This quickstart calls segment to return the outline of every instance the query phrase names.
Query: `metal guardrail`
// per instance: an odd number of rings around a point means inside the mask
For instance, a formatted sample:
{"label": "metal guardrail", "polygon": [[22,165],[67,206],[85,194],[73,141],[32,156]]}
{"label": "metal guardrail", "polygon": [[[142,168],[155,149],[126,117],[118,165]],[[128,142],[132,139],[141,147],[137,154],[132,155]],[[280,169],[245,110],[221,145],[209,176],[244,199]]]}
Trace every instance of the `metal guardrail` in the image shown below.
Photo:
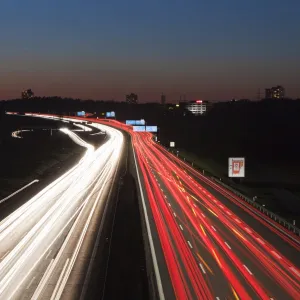
{"label": "metal guardrail", "polygon": [[161,145],[164,148],[168,151],[175,155],[180,159],[187,163],[193,168],[197,171],[202,171],[203,175],[208,178],[208,177],[214,181],[220,184],[224,187],[232,192],[236,195],[242,200],[243,200],[276,222],[285,228],[297,235],[300,236],[300,229],[283,218],[267,209],[263,206],[256,202],[252,199],[239,192],[233,188],[223,182],[219,180],[211,173],[198,166],[193,162],[188,160],[184,157],[182,156],[178,153],[177,155],[170,149],[166,147]]}
{"label": "metal guardrail", "polygon": [[221,181],[213,177],[210,178],[212,179],[220,184],[232,192],[240,198],[257,209],[264,214],[281,225],[294,233],[299,236],[300,236],[300,229],[283,218],[267,209],[263,206],[256,202],[250,198],[237,191]]}

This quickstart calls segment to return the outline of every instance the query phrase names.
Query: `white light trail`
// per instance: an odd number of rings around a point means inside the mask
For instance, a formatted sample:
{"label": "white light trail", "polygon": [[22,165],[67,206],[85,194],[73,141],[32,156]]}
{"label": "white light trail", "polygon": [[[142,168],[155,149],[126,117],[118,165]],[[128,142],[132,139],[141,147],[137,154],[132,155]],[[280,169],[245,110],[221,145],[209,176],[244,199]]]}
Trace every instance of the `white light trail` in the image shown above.
{"label": "white light trail", "polygon": [[[110,186],[118,165],[124,145],[124,139],[121,132],[108,126],[97,124],[90,124],[107,133],[107,138],[105,143],[97,149],[83,140],[73,132],[65,128],[59,130],[68,135],[73,141],[88,149],[79,163],[32,198],[6,218],[0,224],[0,256],[9,253],[0,261],[0,299],[10,299],[18,295],[29,286],[34,287],[29,284],[34,275],[39,287],[35,294],[41,295],[52,274],[62,267],[61,254],[65,247],[70,247],[68,235],[63,245],[47,270],[49,274],[43,279],[34,273],[39,265],[49,261],[44,259],[49,254],[49,250],[58,240],[63,232],[68,233],[79,230],[78,241],[72,251],[70,258],[61,282],[57,284],[57,288],[53,293],[56,299],[62,293],[75,262],[95,210],[96,205],[104,205],[107,199],[106,192]],[[73,222],[71,229],[66,227]]]}
{"label": "white light trail", "polygon": [[23,132],[28,132],[32,130],[18,130],[13,132],[12,132],[11,136],[15,138],[22,138],[22,137],[18,135]]}
{"label": "white light trail", "polygon": [[89,127],[85,126],[81,124],[75,123],[74,125],[80,128],[84,131],[88,131],[89,132],[93,130]]}

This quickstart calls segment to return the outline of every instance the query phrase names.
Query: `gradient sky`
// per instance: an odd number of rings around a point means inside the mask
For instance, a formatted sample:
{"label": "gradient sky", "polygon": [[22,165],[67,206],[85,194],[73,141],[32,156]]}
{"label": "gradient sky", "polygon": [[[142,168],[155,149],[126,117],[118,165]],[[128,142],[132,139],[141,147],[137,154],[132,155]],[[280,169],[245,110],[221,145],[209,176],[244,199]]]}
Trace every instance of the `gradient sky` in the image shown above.
{"label": "gradient sky", "polygon": [[67,97],[104,100],[109,99],[124,100],[126,94],[132,92],[138,93],[141,102],[159,100],[162,91],[167,95],[167,101],[177,101],[182,93],[189,99],[221,100],[235,98],[255,98],[259,87],[264,93],[264,88],[279,84],[285,87],[289,97],[300,97],[300,0],[294,0],[219,0],[212,1],[190,0],[112,0],[106,1],[94,0],[1,0],[0,13],[0,99],[18,98],[23,89],[31,88],[39,96],[57,95]]}

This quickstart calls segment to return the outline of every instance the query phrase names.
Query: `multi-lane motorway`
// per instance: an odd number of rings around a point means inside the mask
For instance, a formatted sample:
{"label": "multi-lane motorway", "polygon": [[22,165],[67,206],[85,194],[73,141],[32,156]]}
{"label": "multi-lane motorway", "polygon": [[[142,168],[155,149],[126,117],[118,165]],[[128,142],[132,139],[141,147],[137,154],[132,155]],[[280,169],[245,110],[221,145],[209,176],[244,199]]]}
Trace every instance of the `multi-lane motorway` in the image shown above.
{"label": "multi-lane motorway", "polygon": [[[83,283],[77,279],[85,273],[81,270],[87,263],[84,259],[85,250],[92,245],[92,239],[85,238],[95,220],[100,218],[111,181],[115,172],[123,145],[123,135],[116,128],[124,130],[130,134],[133,148],[133,158],[144,221],[156,282],[157,294],[160,299],[300,299],[300,242],[299,237],[290,232],[245,203],[222,186],[199,173],[152,140],[152,134],[133,132],[131,127],[115,121],[89,120],[103,125],[111,138],[97,150],[92,149],[82,141],[77,141],[88,148],[86,155],[79,164],[0,223],[0,299],[8,299],[22,296],[35,299],[59,299],[62,295],[69,299],[74,299],[77,292],[75,282]],[[73,133],[65,131],[72,139],[77,139]]]}
{"label": "multi-lane motorway", "polygon": [[5,219],[0,224],[0,299],[79,299],[91,258],[87,255],[93,247],[99,226],[99,221],[103,216],[105,206],[108,198],[108,194],[114,181],[120,158],[124,147],[123,136],[120,131],[104,125],[94,125],[106,132],[108,137],[103,145],[97,149],[84,141],[73,132],[66,129],[61,130],[71,137],[74,141],[87,149],[84,156],[77,165],[44,189]]}
{"label": "multi-lane motorway", "polygon": [[299,246],[299,240],[295,235],[291,239],[240,204],[235,200],[235,196],[197,172],[155,143],[148,133],[134,135],[134,146],[137,152],[140,169],[145,185],[146,192],[157,229],[176,297],[182,299],[299,299],[300,295]]}
{"label": "multi-lane motorway", "polygon": [[[299,257],[300,243],[299,237],[291,233],[264,215],[244,203],[232,193],[208,178],[199,173],[154,142],[150,133],[135,133],[130,128],[111,120],[111,125],[119,127],[131,133],[142,199],[145,203],[145,216],[149,221],[149,238],[153,247],[152,255],[160,298],[165,299],[175,298],[180,299],[300,299],[300,261]],[[169,286],[171,282],[172,291]]]}

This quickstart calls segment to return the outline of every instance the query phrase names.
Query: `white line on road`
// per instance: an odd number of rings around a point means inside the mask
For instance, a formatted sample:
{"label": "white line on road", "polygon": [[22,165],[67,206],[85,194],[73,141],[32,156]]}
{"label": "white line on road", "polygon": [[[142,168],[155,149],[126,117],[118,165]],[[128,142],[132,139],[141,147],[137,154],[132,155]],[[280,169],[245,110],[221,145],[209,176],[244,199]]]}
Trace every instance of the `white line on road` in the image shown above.
{"label": "white line on road", "polygon": [[0,258],[3,259],[4,259],[10,251],[8,251]]}
{"label": "white line on road", "polygon": [[206,272],[202,264],[200,262],[199,265],[203,273],[206,274]]}
{"label": "white line on road", "polygon": [[194,203],[193,202],[194,207],[196,207],[198,206]]}
{"label": "white line on road", "polygon": [[220,298],[218,297],[216,297],[216,300],[220,300]]}
{"label": "white line on road", "polygon": [[225,242],[226,245],[230,250],[231,248],[227,242]]}
{"label": "white line on road", "polygon": [[173,214],[176,218],[176,213],[174,212],[173,213]]}
{"label": "white line on road", "polygon": [[239,219],[235,218],[236,222],[241,223],[241,221]]}
{"label": "white line on road", "polygon": [[152,235],[151,230],[148,214],[143,191],[138,167],[134,148],[132,143],[132,146],[134,158],[134,159],[139,185],[144,213],[145,220],[148,237],[150,246],[151,254],[153,262],[154,269],[157,285],[159,297],[162,300],[166,299],[165,298],[163,289],[162,282],[159,269],[155,250],[154,243]]}
{"label": "white line on road", "polygon": [[201,215],[205,218],[206,217],[202,212]]}
{"label": "white line on road", "polygon": [[214,231],[216,232],[217,231],[214,226],[211,226]]}
{"label": "white line on road", "polygon": [[33,184],[37,182],[40,182],[38,181],[40,180],[36,179],[34,180],[28,184],[18,190],[6,197],[1,200],[0,199],[0,204],[4,202],[15,195],[28,187]]}
{"label": "white line on road", "polygon": [[250,271],[246,265],[243,265],[250,275],[253,275],[251,271]]}
{"label": "white line on road", "polygon": [[47,259],[51,253],[53,251],[50,249],[45,259]]}
{"label": "white line on road", "polygon": [[233,214],[231,212],[227,211],[227,214],[231,216]]}
{"label": "white line on road", "polygon": [[189,242],[191,241],[187,241],[191,249],[193,248],[192,244]]}
{"label": "white line on road", "polygon": [[183,228],[182,225],[179,225],[180,228],[183,232]]}
{"label": "white line on road", "polygon": [[171,207],[170,201],[169,203],[168,201],[168,205]]}
{"label": "white line on road", "polygon": [[27,291],[29,289],[35,278],[36,277],[33,277],[27,286],[26,289]]}

